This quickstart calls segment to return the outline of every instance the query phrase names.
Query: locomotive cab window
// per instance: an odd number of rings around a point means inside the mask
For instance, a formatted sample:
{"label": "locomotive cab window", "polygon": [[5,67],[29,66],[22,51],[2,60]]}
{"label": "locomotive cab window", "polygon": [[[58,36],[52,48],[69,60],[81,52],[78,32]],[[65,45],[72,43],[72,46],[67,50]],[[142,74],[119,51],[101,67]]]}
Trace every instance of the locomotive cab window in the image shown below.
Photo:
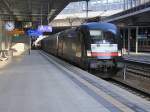
{"label": "locomotive cab window", "polygon": [[93,40],[103,40],[103,36],[102,31],[98,30],[90,30],[90,35]]}
{"label": "locomotive cab window", "polygon": [[93,42],[100,41],[106,40],[104,41],[106,42],[110,42],[108,43],[112,42],[111,43],[115,41],[115,35],[113,33],[109,32],[104,32],[100,30],[90,30],[90,35]]}

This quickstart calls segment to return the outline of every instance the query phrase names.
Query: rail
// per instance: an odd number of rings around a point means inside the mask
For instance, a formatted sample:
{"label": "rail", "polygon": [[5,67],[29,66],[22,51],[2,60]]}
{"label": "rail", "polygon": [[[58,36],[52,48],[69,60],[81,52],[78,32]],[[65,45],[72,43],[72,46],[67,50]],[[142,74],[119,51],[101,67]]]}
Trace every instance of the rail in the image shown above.
{"label": "rail", "polygon": [[122,73],[122,71],[117,74],[117,75],[113,77],[113,79],[127,85],[132,87],[133,88],[134,88],[143,92],[143,93],[150,94],[150,88],[149,84],[150,78],[150,63],[148,62],[144,62],[129,60],[124,60],[122,61],[124,64],[124,68]]}
{"label": "rail", "polygon": [[127,64],[125,70],[126,68],[125,72],[129,72],[135,74],[133,75],[137,75],[141,77],[149,78],[150,80],[150,68],[148,67],[138,66],[130,64]]}
{"label": "rail", "polygon": [[148,61],[141,60],[143,61],[139,60],[129,59],[124,58],[123,62],[124,64],[124,71],[123,76],[124,74],[124,79],[125,81],[126,74],[127,72],[134,73],[136,75],[142,76],[145,77],[150,78],[150,62]]}

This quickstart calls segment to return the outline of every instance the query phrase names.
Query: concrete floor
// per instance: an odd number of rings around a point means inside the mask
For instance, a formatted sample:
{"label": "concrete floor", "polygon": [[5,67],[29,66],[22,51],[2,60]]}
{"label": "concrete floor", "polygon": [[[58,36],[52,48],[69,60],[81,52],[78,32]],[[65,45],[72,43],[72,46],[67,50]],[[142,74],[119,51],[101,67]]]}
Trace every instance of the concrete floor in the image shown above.
{"label": "concrete floor", "polygon": [[[32,51],[30,56],[28,55],[16,58],[14,58],[12,63],[4,69],[0,71],[0,112],[123,112],[121,111],[128,112],[149,112],[150,107],[147,107],[147,110],[137,111],[133,109],[127,107],[113,99],[108,102],[112,103],[114,100],[114,104],[106,106],[107,103],[103,103],[106,101],[101,101],[102,103],[101,103],[89,94],[85,90],[72,80],[66,75],[68,73],[62,71],[61,69],[52,63],[48,61],[42,56],[40,55],[38,51]],[[92,87],[95,92],[99,92],[97,94],[101,93],[101,97],[105,97],[105,99],[106,99],[110,98],[104,94],[106,93],[96,91],[96,88]],[[79,79],[82,83],[84,81],[80,79]],[[146,105],[146,106],[150,106],[150,103]],[[90,87],[90,85],[87,86]]]}
{"label": "concrete floor", "polygon": [[103,111],[107,109],[101,106],[101,105],[91,98],[81,89],[75,84],[65,76],[61,73],[61,71],[52,64],[47,61],[40,55],[36,52],[32,51],[32,53],[30,56],[26,56],[22,58],[21,57],[13,60],[14,61],[11,66],[7,67],[7,69],[1,71],[0,74],[0,112],[98,112],[99,110]]}

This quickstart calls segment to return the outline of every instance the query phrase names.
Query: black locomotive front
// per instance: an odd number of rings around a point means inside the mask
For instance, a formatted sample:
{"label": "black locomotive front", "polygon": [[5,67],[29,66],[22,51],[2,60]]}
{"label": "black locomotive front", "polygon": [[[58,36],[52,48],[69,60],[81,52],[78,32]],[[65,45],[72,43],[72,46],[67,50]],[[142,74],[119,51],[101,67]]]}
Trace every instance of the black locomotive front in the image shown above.
{"label": "black locomotive front", "polygon": [[108,23],[91,23],[84,25],[81,27],[82,31],[85,36],[84,35],[86,42],[85,44],[86,48],[87,55],[86,58],[86,62],[88,65],[88,69],[92,69],[101,71],[102,72],[111,72],[115,70],[115,69],[117,70],[118,59],[121,57],[121,51],[118,45],[119,37],[118,30],[116,26],[112,24]]}

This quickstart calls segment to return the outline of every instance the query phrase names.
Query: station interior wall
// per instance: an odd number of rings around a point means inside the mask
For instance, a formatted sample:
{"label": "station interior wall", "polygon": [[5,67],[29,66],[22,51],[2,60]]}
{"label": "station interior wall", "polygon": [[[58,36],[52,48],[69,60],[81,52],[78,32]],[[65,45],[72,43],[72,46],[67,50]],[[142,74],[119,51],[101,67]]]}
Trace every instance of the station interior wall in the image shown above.
{"label": "station interior wall", "polygon": [[5,22],[1,20],[0,21],[0,50],[6,50],[10,49],[10,43],[11,39],[9,35],[7,33],[4,27],[6,26],[4,26]]}
{"label": "station interior wall", "polygon": [[6,54],[9,54],[11,52],[13,56],[19,56],[17,55],[27,54],[30,48],[30,39],[25,35],[11,35],[7,32],[9,31],[6,31],[5,26],[5,21],[0,20],[0,51],[5,51],[9,52]]}

